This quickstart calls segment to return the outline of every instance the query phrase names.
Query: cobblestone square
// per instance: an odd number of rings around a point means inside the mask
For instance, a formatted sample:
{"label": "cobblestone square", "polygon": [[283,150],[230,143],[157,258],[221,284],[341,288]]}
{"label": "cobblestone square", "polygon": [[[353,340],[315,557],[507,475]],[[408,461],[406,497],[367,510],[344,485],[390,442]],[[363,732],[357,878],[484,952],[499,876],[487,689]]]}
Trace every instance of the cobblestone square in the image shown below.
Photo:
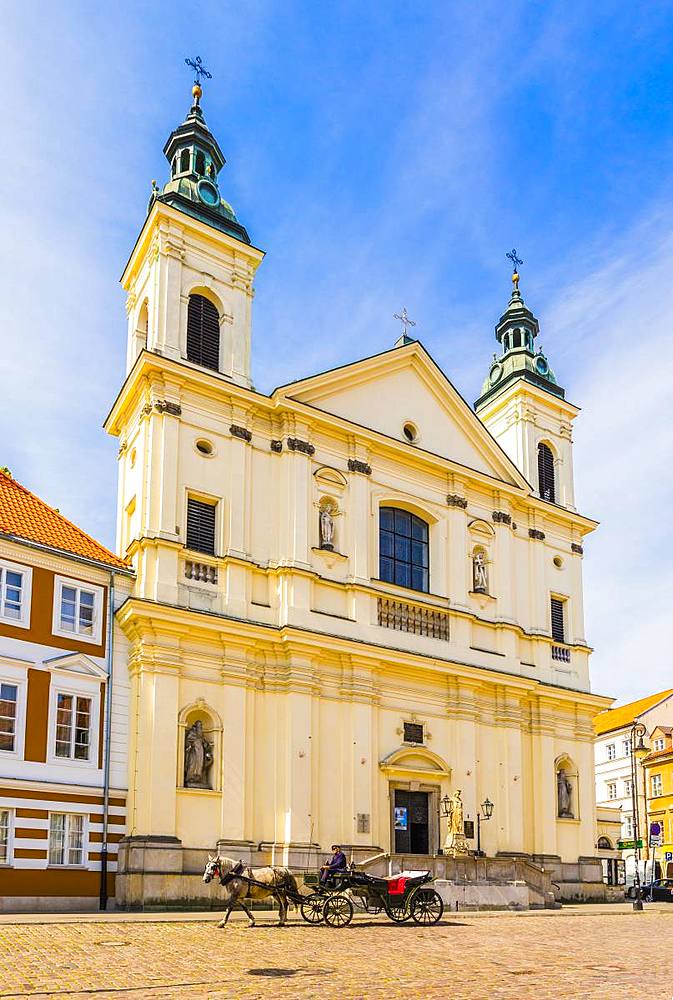
{"label": "cobblestone square", "polygon": [[4,1000],[54,998],[123,1000],[224,1000],[230,998],[312,998],[316,1000],[419,997],[429,1000],[452,997],[497,1000],[501,998],[572,998],[576,1000],[667,1000],[673,996],[673,909],[651,908],[641,915],[622,907],[609,911],[581,910],[528,914],[450,914],[435,929],[363,919],[342,930],[308,926],[294,914],[289,926],[281,930],[265,916],[253,930],[239,919],[220,931],[211,915],[187,918],[108,917],[75,921],[51,916],[40,922],[4,917],[0,927],[0,997]]}

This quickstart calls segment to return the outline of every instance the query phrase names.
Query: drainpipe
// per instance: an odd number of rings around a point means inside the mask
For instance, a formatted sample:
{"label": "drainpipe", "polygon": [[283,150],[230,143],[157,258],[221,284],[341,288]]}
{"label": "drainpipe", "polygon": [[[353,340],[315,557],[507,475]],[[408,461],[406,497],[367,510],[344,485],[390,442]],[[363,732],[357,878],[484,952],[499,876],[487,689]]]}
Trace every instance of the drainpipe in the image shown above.
{"label": "drainpipe", "polygon": [[110,782],[112,687],[113,675],[113,631],[114,609],[114,572],[111,572],[108,590],[107,682],[106,690],[105,711],[104,759],[103,763],[104,771],[104,795],[103,834],[101,854],[101,870],[99,903],[102,911],[106,911],[108,899],[107,881],[108,865],[108,837]]}

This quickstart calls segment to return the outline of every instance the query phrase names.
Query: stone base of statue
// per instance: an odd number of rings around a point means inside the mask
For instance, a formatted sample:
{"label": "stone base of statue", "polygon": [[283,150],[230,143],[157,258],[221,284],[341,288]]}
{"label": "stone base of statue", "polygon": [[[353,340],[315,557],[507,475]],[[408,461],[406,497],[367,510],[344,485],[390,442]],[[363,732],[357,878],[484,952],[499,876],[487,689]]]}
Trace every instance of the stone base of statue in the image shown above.
{"label": "stone base of statue", "polygon": [[467,841],[463,833],[449,833],[444,845],[444,854],[455,857],[469,855],[469,849]]}

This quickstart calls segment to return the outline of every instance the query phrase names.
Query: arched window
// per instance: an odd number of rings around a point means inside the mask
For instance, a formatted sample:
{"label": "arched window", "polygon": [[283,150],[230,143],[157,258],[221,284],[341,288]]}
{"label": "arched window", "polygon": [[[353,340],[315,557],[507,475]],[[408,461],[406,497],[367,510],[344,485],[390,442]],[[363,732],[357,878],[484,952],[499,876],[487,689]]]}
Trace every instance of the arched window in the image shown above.
{"label": "arched window", "polygon": [[598,838],[597,845],[598,850],[612,850],[612,844],[609,838],[603,836]]}
{"label": "arched window", "polygon": [[521,345],[521,332],[518,328],[514,330],[513,337],[513,347],[518,349]]}
{"label": "arched window", "polygon": [[188,172],[190,169],[190,151],[186,149],[181,152],[180,158],[180,172]]}
{"label": "arched window", "polygon": [[203,176],[205,173],[205,157],[203,152],[197,150],[196,157],[196,164],[195,168],[197,173]]}
{"label": "arched window", "polygon": [[219,317],[216,307],[206,298],[196,293],[189,296],[187,328],[187,359],[199,365],[217,371],[219,367]]}
{"label": "arched window", "polygon": [[428,524],[419,517],[399,508],[381,507],[380,514],[379,548],[380,552],[380,577],[383,581],[419,591],[429,592],[429,561]]}
{"label": "arched window", "polygon": [[172,176],[175,176],[177,172],[177,154],[173,157],[171,169]]}
{"label": "arched window", "polygon": [[541,442],[538,446],[538,470],[539,492],[540,497],[551,502],[555,502],[555,488],[554,459],[553,454],[549,446]]}

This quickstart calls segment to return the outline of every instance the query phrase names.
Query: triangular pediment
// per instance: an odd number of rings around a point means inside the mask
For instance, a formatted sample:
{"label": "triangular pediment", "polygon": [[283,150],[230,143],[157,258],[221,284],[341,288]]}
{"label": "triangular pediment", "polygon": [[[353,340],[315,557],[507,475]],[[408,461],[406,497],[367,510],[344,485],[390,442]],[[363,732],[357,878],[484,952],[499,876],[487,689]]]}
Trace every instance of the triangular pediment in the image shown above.
{"label": "triangular pediment", "polygon": [[525,489],[528,485],[520,472],[489,433],[474,412],[420,343],[416,341],[386,352],[279,388],[274,395],[302,402],[407,444],[404,433],[404,425],[409,423],[418,433],[412,447],[440,456],[465,467]]}
{"label": "triangular pediment", "polygon": [[104,669],[89,657],[82,653],[71,653],[54,657],[45,661],[45,665],[52,670],[64,671],[85,676],[98,678],[102,680],[106,679],[107,675]]}

